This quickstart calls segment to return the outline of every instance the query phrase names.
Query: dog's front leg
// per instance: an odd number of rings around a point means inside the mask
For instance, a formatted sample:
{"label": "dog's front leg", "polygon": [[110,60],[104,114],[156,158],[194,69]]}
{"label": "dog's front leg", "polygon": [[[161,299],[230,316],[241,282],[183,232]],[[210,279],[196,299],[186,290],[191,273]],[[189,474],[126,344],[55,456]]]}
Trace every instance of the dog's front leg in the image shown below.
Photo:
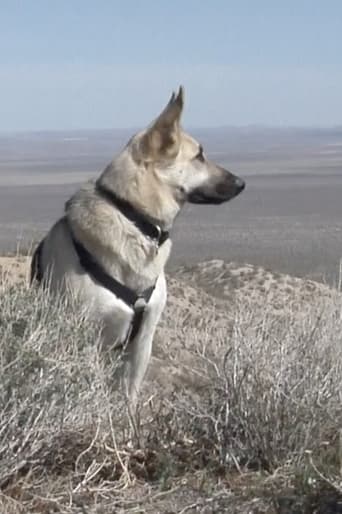
{"label": "dog's front leg", "polygon": [[166,303],[166,284],[165,277],[162,273],[158,278],[155,289],[144,312],[143,321],[136,336],[128,345],[125,354],[125,362],[124,385],[130,402],[133,408],[135,408],[142,382],[144,378],[152,352],[152,343],[156,327]]}

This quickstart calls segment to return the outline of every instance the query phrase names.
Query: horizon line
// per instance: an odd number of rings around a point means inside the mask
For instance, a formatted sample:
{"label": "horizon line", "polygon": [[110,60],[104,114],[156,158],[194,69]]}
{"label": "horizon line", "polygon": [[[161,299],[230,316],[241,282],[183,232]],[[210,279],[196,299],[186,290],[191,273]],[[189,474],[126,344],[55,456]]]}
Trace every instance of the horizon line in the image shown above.
{"label": "horizon line", "polygon": [[[321,130],[325,131],[332,130],[342,130],[342,124],[322,125],[312,125],[298,124],[280,125],[249,123],[251,124],[238,124],[216,125],[200,126],[190,125],[186,127],[186,131],[219,130],[301,130]],[[119,131],[126,132],[136,132],[144,129],[144,127],[134,126],[128,126],[126,127],[101,127],[93,128],[89,127],[85,128],[65,128],[47,129],[43,128],[39,129],[0,129],[0,136],[10,135],[39,134],[43,133],[48,134],[60,133],[103,132]]]}

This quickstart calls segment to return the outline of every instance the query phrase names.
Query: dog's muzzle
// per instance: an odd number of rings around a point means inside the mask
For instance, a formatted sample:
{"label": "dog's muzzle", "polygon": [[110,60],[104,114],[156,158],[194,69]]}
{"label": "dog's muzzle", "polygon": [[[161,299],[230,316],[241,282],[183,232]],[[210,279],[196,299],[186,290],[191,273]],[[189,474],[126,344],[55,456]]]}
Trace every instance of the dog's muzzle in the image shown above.
{"label": "dog's muzzle", "polygon": [[217,181],[213,185],[209,184],[198,188],[189,193],[188,200],[190,203],[201,204],[220,204],[228,201],[240,194],[244,190],[246,185],[244,180],[229,173],[223,180]]}
{"label": "dog's muzzle", "polygon": [[232,183],[230,182],[222,182],[216,185],[216,192],[218,195],[228,199],[232,198],[236,196],[242,192],[245,188],[245,183],[241,178],[237,177],[236,177]]}

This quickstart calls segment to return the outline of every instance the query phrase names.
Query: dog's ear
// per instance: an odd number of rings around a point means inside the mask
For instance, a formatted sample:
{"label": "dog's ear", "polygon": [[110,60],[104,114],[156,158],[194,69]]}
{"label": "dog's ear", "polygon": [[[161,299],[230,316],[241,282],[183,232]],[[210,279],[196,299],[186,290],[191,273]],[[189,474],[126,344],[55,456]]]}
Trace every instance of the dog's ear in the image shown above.
{"label": "dog's ear", "polygon": [[156,127],[154,128],[172,127],[173,124],[179,124],[184,104],[184,89],[181,85],[177,94],[177,95],[173,92],[170,99],[168,103],[164,109],[158,117],[153,123],[151,128]]}
{"label": "dog's ear", "polygon": [[144,160],[148,162],[171,158],[175,157],[179,151],[180,143],[180,120],[184,103],[184,90],[181,85],[177,94],[173,93],[167,105],[155,121],[151,125],[143,136],[140,143],[140,149]]}

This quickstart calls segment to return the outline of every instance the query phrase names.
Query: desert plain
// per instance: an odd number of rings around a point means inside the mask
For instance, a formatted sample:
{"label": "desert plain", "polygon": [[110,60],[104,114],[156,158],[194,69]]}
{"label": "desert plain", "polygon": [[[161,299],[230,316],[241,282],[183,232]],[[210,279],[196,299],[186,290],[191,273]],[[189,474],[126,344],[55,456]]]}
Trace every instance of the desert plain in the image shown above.
{"label": "desert plain", "polygon": [[[193,131],[204,147],[209,157],[246,179],[247,188],[240,197],[223,206],[187,206],[176,221],[173,231],[174,247],[169,267],[215,258],[267,267],[274,271],[336,283],[339,271],[339,262],[342,255],[342,129],[236,128],[205,129]],[[24,251],[46,231],[63,212],[64,203],[82,181],[96,177],[134,131],[128,130],[4,134],[0,134],[0,254],[13,253],[19,246]]]}

